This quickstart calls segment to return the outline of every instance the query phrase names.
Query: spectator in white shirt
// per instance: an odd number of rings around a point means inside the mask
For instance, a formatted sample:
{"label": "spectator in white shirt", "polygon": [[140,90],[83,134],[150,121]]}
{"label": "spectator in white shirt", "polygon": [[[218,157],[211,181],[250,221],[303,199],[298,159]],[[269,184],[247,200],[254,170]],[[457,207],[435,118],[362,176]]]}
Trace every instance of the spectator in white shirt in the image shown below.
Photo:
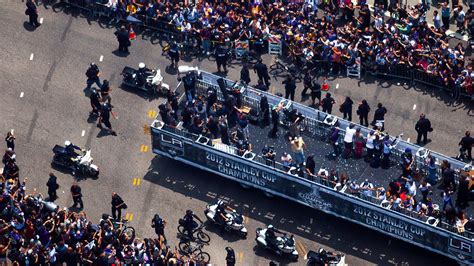
{"label": "spectator in white shirt", "polygon": [[344,159],[345,158],[349,158],[351,156],[353,149],[353,142],[354,134],[356,133],[355,124],[352,123],[346,128],[344,138],[345,150],[343,154]]}

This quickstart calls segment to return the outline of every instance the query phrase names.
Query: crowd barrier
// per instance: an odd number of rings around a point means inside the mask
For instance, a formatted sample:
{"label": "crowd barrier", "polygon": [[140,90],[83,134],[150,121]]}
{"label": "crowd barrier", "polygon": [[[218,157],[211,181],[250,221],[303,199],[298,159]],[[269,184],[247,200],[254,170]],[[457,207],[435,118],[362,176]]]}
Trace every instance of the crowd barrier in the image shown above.
{"label": "crowd barrier", "polygon": [[[361,69],[365,74],[365,78],[368,74],[385,76],[407,80],[410,86],[419,83],[421,83],[432,87],[452,91],[444,83],[440,77],[419,69],[413,69],[405,64],[387,65],[378,65],[374,62],[361,62]],[[115,15],[121,20],[130,23],[137,23],[151,30],[164,34],[175,36],[178,40],[182,40],[183,33],[179,27],[168,22],[144,15],[134,15],[127,18]],[[103,16],[111,18],[117,11],[110,10],[105,4],[106,0],[62,0],[63,3],[82,9],[90,11],[93,16]],[[268,54],[283,56],[284,44],[283,40],[277,36],[269,35],[264,40],[268,45]],[[251,48],[247,40],[246,43],[236,42],[236,55],[242,55],[242,52],[247,52]],[[331,62],[325,61],[316,61],[312,62],[320,65],[321,69],[326,71],[330,69]],[[474,95],[468,95],[466,91],[461,91],[460,95],[474,99]]]}

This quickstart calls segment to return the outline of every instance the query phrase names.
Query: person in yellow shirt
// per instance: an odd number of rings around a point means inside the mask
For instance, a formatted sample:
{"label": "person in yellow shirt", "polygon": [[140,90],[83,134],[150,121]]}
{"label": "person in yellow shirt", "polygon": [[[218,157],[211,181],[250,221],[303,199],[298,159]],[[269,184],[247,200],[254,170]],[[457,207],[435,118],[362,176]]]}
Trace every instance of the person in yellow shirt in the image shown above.
{"label": "person in yellow shirt", "polygon": [[126,9],[126,10],[129,15],[133,15],[137,12],[137,8],[134,3],[131,2],[127,4]]}

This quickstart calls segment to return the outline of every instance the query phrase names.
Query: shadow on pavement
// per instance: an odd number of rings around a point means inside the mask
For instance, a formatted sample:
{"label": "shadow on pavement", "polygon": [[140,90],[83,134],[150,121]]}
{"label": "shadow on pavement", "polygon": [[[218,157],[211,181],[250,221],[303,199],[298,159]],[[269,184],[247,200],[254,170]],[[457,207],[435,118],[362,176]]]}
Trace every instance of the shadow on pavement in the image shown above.
{"label": "shadow on pavement", "polygon": [[[226,201],[239,212],[246,216],[265,224],[272,224],[278,228],[288,232],[317,242],[353,256],[378,264],[385,264],[402,263],[395,258],[405,258],[409,261],[421,256],[436,256],[439,262],[444,262],[445,265],[452,264],[451,260],[376,232],[299,204],[278,197],[268,198],[260,191],[256,189],[244,189],[237,183],[215,175],[167,158],[157,156],[152,160],[149,170],[144,179],[183,195],[209,203],[222,199]],[[267,251],[258,251],[257,255],[270,256]],[[405,252],[399,254],[392,253],[411,249],[410,255]],[[249,232],[249,240],[254,232]],[[307,248],[316,249],[316,245]],[[369,241],[360,241],[365,238]],[[273,256],[269,259],[278,259]],[[254,245],[254,241],[248,243]]]}

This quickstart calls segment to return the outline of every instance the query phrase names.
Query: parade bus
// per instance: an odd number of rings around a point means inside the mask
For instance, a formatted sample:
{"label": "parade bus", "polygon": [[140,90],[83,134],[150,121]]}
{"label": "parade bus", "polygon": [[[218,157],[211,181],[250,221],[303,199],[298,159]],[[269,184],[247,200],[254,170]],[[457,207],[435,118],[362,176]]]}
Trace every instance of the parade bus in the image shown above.
{"label": "parade bus", "polygon": [[[282,144],[283,133],[278,139],[267,138],[268,129],[257,125],[249,125],[252,146],[252,151],[241,152],[233,146],[221,143],[220,139],[213,139],[207,134],[196,135],[189,132],[179,124],[175,127],[168,126],[157,117],[151,125],[152,149],[154,153],[215,174],[234,181],[247,188],[252,187],[260,190],[268,196],[277,196],[296,202],[349,221],[451,258],[463,264],[474,264],[474,235],[469,231],[447,223],[439,216],[420,215],[416,212],[393,207],[388,200],[382,200],[374,195],[354,191],[348,183],[343,185],[330,182],[323,178],[308,178],[282,165],[277,161],[271,163],[259,152],[265,147],[272,146],[278,155],[290,149]],[[254,115],[258,116],[259,105],[261,97],[266,97],[270,106],[281,106],[288,111],[295,110],[304,117],[300,127],[301,133],[308,148],[306,154],[313,153],[318,164],[328,165],[319,170],[334,169],[346,172],[351,181],[359,184],[368,180],[381,186],[387,186],[389,182],[399,177],[400,173],[398,165],[402,153],[408,149],[413,150],[415,167],[421,169],[426,169],[425,162],[428,155],[434,157],[437,163],[437,175],[441,176],[440,162],[447,160],[456,171],[456,175],[473,173],[465,163],[415,145],[391,135],[394,145],[391,158],[393,166],[389,169],[372,168],[362,160],[331,158],[327,155],[333,150],[325,141],[330,129],[335,126],[345,129],[351,122],[298,103],[286,100],[281,97],[205,72],[200,71],[197,81],[197,95],[205,95],[209,89],[214,89],[218,96],[218,102],[222,103],[226,95],[225,90],[239,92],[243,106],[241,109],[250,116]],[[442,200],[439,195],[433,195],[434,206],[439,210]],[[360,126],[363,136],[367,136],[371,129]],[[285,115],[281,114],[282,126],[281,131],[285,131]]]}

